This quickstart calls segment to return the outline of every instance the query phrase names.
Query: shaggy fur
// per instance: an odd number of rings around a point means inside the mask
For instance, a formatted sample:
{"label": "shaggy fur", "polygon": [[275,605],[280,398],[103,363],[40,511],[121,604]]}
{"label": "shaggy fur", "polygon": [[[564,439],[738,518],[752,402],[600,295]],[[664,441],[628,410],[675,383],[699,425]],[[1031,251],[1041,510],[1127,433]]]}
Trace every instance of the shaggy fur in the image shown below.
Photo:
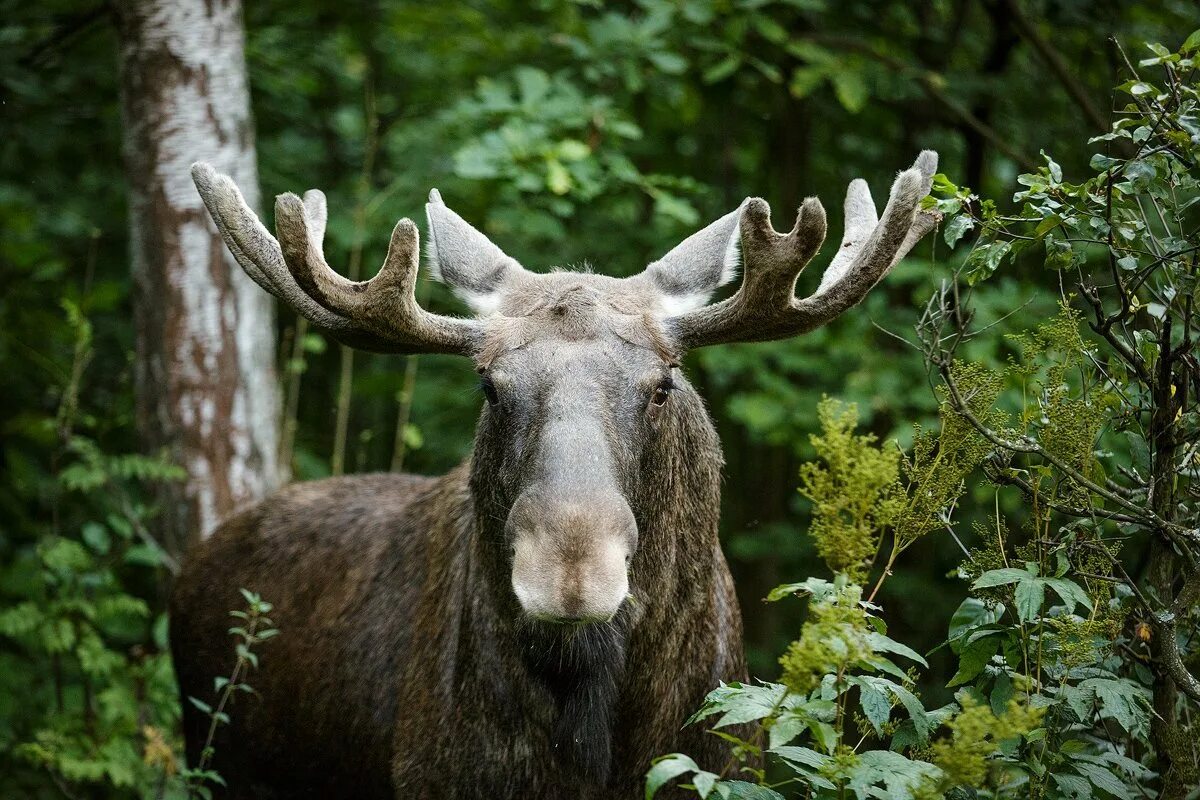
{"label": "shaggy fur", "polygon": [[[383,474],[296,484],[231,520],[189,557],[172,601],[172,645],[183,694],[211,698],[213,677],[230,670],[227,610],[241,606],[237,588],[250,588],[274,603],[280,635],[261,647],[261,668],[249,678],[259,696],[239,699],[217,741],[215,766],[228,781],[231,797],[635,798],[652,757],[682,749],[718,772],[729,757],[724,742],[682,723],[718,682],[743,679],[740,614],[717,536],[721,457],[715,432],[699,398],[680,376],[670,401],[652,421],[643,412],[644,375],[670,370],[658,331],[629,332],[644,318],[616,314],[587,282],[559,289],[523,308],[523,326],[496,322],[491,369],[509,374],[508,393],[525,398],[511,409],[484,408],[472,459],[441,479]],[[556,453],[548,420],[571,390],[594,409],[632,407],[636,413],[602,413],[597,448],[607,448],[614,490],[622,493],[637,520],[638,544],[628,572],[632,597],[611,622],[579,627],[528,621],[511,592],[510,535],[504,524],[516,495],[550,462],[556,474],[581,474],[572,452]],[[562,358],[562,370],[607,368],[605,379],[542,387],[522,364]],[[185,733],[193,762],[203,741],[207,719],[186,703]]]}
{"label": "shaggy fur", "polygon": [[[347,344],[377,351],[456,353],[473,357],[488,389],[471,459],[446,476],[368,475],[291,486],[227,522],[187,560],[171,602],[171,640],[182,695],[211,698],[214,677],[228,674],[231,662],[228,610],[243,605],[237,588],[253,589],[275,605],[280,636],[261,646],[262,667],[249,678],[258,695],[238,698],[229,725],[218,728],[215,765],[237,798],[637,798],[652,757],[676,751],[688,752],[705,769],[720,773],[730,758],[725,742],[683,722],[718,682],[744,679],[740,612],[717,536],[721,456],[715,432],[702,403],[676,369],[681,350],[720,342],[780,339],[813,329],[855,304],[936,223],[936,214],[917,209],[936,169],[936,155],[927,151],[898,178],[880,220],[863,183],[850,186],[843,244],[815,295],[794,297],[797,276],[825,238],[825,211],[815,199],[806,200],[790,234],[775,233],[766,203],[755,198],[690,238],[639,275],[622,280],[592,274],[527,272],[432,195],[427,208],[435,270],[487,318],[464,320],[430,314],[415,303],[418,233],[408,219],[397,224],[384,266],[372,280],[355,284],[332,272],[320,251],[326,216],[323,194],[281,195],[276,206],[278,241],[268,234],[229,179],[201,163],[192,168],[196,184],[234,256],[256,282]],[[184,726],[190,762],[198,760],[209,720],[185,701]],[[534,595],[541,615],[613,619],[584,626],[533,622],[521,605]],[[741,241],[743,284],[731,298],[699,307],[735,273]]]}

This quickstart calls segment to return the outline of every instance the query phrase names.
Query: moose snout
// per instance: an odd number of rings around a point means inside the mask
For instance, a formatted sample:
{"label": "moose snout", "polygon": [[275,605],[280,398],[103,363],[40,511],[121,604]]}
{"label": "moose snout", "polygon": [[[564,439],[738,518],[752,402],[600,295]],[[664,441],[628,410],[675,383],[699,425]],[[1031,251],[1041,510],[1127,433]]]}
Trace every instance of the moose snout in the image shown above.
{"label": "moose snout", "polygon": [[561,623],[585,623],[605,621],[613,617],[629,594],[628,567],[637,539],[636,523],[630,507],[619,494],[593,494],[564,497],[545,492],[523,494],[514,506],[507,522],[513,548],[512,588],[524,612],[537,620]]}

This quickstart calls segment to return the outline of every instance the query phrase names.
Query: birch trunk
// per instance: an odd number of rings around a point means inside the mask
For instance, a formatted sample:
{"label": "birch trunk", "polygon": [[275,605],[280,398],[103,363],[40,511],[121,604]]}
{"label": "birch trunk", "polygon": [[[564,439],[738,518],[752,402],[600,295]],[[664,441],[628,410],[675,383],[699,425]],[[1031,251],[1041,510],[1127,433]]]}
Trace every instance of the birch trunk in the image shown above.
{"label": "birch trunk", "polygon": [[278,483],[278,390],[274,368],[275,334],[273,300],[238,269],[212,224],[190,179],[189,166],[204,159],[235,178],[253,208],[258,206],[257,171],[246,71],[240,0],[120,0],[118,8],[125,169],[130,193],[131,246],[136,334],[136,387],[139,430],[145,446],[156,451],[163,448],[188,472],[186,481],[162,489],[160,522],[165,546],[178,553],[191,541],[209,535],[221,519],[242,504],[259,498]]}

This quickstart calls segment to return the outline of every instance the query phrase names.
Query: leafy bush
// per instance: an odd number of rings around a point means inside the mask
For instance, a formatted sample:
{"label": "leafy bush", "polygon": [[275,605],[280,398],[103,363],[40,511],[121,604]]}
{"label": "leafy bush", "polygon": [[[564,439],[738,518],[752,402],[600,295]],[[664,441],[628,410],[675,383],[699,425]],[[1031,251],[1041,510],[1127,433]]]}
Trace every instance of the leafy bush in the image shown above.
{"label": "leafy bush", "polygon": [[[167,626],[160,592],[178,563],[149,533],[155,510],[144,501],[155,482],[181,480],[184,472],[161,457],[109,452],[95,437],[97,413],[82,404],[92,353],[92,326],[79,304],[63,301],[67,327],[72,333],[72,362],[52,413],[25,416],[23,433],[44,443],[45,463],[22,462],[21,478],[8,489],[44,515],[26,547],[15,536],[4,543],[11,557],[0,564],[0,788],[0,797],[74,796],[80,790],[93,797],[208,797],[208,783],[221,779],[203,763],[186,768],[181,750],[179,694],[167,647]],[[245,673],[257,663],[252,646],[276,634],[266,616],[271,605],[246,592],[248,610],[230,612],[243,622],[230,629],[236,643],[231,677],[215,677],[216,709],[210,709],[214,726],[229,721],[226,710],[233,692],[250,692]]]}
{"label": "leafy bush", "polygon": [[[1010,216],[939,175],[932,203],[949,215],[942,234],[950,246],[975,229],[981,234],[959,272],[929,300],[912,344],[922,353],[937,390],[939,432],[918,431],[907,455],[853,432],[856,410],[826,400],[819,411],[823,432],[811,440],[819,459],[801,469],[801,491],[813,504],[812,538],[835,578],[780,586],[768,599],[807,595],[808,619],[781,660],[780,682],[721,686],[691,721],[719,715],[715,728],[754,721],[758,732],[738,744],[735,761],[721,776],[702,771],[682,753],[662,758],[647,775],[647,798],[672,779],[704,798],[780,798],[784,792],[817,797],[1085,797],[1192,796],[1200,782],[1196,627],[1200,620],[1200,495],[1197,328],[1193,310],[1200,256],[1200,102],[1194,58],[1200,51],[1199,30],[1175,54],[1156,44],[1138,67],[1161,72],[1161,86],[1128,67],[1134,78],[1117,89],[1131,98],[1091,161],[1092,177],[1072,184],[1048,155],[1041,170],[1019,176],[1018,211]],[[944,644],[957,658],[954,702],[928,710],[915,688],[923,657],[890,638],[875,598],[905,550],[923,536],[940,531],[972,542],[957,573],[971,589],[950,621]],[[1061,285],[1060,312],[1031,330],[1010,335],[1010,363],[1000,369],[960,358],[967,344],[1004,320],[976,320],[974,296],[1005,265],[1036,254]],[[992,487],[994,515],[968,537],[954,530],[956,510],[974,496],[965,489],[981,477]],[[1025,514],[1002,513],[1001,494],[1020,497]],[[866,597],[860,582],[879,572]],[[893,656],[915,665],[901,670]]]}

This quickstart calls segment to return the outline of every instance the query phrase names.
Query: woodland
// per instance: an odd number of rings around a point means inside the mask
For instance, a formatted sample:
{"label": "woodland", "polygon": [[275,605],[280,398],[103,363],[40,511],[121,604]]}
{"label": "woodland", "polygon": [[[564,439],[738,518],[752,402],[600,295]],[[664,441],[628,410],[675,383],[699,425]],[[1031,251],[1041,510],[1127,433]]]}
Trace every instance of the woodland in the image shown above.
{"label": "woodland", "polygon": [[[757,195],[781,212],[816,194],[837,218],[847,182],[865,177],[878,196],[922,148],[941,154],[928,208],[943,221],[862,303],[826,327],[792,340],[704,348],[682,365],[707,402],[725,450],[720,532],[742,607],[751,683],[718,687],[693,719],[753,726],[723,774],[703,771],[683,752],[647,765],[646,797],[673,785],[701,798],[1200,798],[1200,320],[1193,314],[1200,244],[1200,13],[1192,0],[940,0],[887,3],[819,0],[498,0],[455,3],[264,1],[222,7],[243,35],[248,115],[226,119],[264,216],[277,193],[320,187],[330,199],[325,248],[356,277],[370,277],[398,217],[420,219],[429,189],[534,269],[586,265],[600,274],[632,275],[693,231]],[[194,379],[158,345],[203,317],[172,317],[167,293],[185,291],[155,265],[184,264],[189,243],[156,234],[177,198],[152,172],[201,113],[156,117],[158,63],[147,49],[140,2],[0,2],[0,771],[0,798],[207,797],[222,777],[182,758],[179,700],[167,646],[166,599],[187,547],[234,507],[287,481],[379,470],[442,474],[467,454],[483,398],[477,375],[454,358],[353,353],[282,307],[253,333],[257,361],[219,362],[231,404],[244,403],[241,421],[201,434],[166,419]],[[228,670],[196,704],[219,726],[252,695],[256,662],[270,657],[271,601],[248,588],[231,624]],[[417,297],[437,312],[466,313],[445,286],[422,280]],[[228,39],[198,37],[188,47],[227,47]],[[184,255],[161,261],[164,242]]]}

